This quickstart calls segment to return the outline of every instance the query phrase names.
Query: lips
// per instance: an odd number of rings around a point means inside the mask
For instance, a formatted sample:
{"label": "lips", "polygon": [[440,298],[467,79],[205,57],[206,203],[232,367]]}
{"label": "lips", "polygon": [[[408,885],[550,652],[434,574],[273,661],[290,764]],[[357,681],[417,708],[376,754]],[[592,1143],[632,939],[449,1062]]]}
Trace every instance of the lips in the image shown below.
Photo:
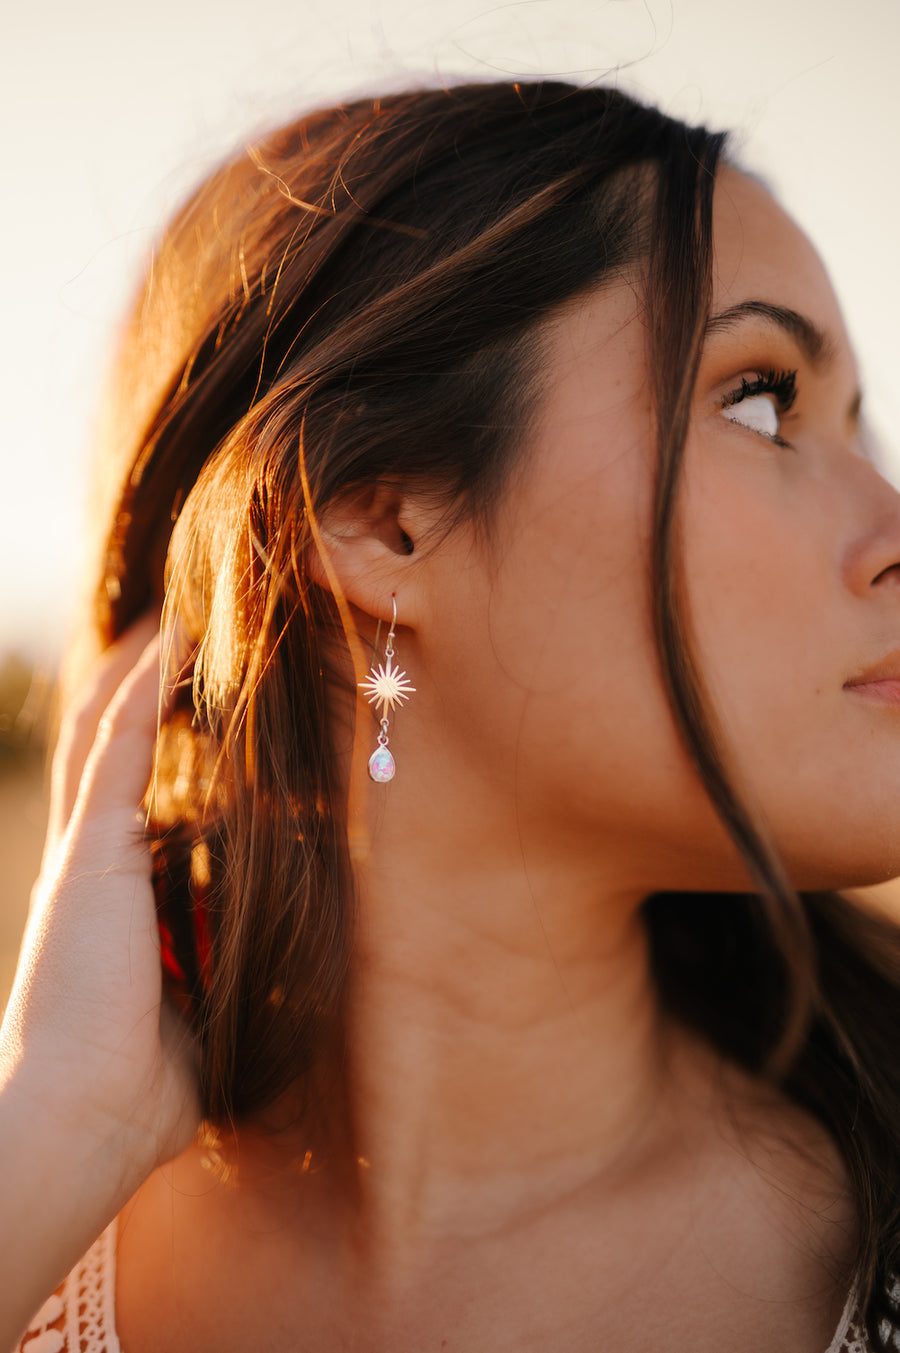
{"label": "lips", "polygon": [[845,682],[845,688],[856,694],[888,704],[900,706],[900,649],[888,655],[879,662],[865,669]]}

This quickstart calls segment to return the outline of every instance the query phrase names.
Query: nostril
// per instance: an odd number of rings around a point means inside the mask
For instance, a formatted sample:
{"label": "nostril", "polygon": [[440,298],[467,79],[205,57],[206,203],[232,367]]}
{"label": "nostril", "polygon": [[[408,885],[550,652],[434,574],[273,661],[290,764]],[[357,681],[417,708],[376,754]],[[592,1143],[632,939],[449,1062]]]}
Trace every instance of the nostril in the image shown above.
{"label": "nostril", "polygon": [[874,577],[872,581],[872,586],[880,584],[886,579],[889,585],[900,585],[900,560],[885,568]]}

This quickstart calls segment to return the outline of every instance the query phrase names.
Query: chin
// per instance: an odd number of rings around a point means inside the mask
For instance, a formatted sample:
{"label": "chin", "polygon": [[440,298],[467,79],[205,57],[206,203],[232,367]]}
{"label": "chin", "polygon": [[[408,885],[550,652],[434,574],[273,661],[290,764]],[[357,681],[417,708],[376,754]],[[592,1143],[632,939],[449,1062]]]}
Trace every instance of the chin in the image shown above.
{"label": "chin", "polygon": [[848,804],[842,813],[830,803],[827,810],[805,814],[802,821],[796,818],[784,832],[775,831],[775,839],[793,886],[799,891],[836,891],[878,885],[900,877],[900,820],[895,814],[886,815],[883,802],[873,803],[871,798],[854,802],[852,796],[848,796]]}
{"label": "chin", "polygon": [[900,879],[900,853],[896,850],[888,856],[883,855],[860,859],[857,853],[853,859],[837,860],[825,862],[820,860],[813,864],[806,862],[802,865],[788,863],[788,871],[794,887],[800,892],[825,891],[845,891],[882,885]]}

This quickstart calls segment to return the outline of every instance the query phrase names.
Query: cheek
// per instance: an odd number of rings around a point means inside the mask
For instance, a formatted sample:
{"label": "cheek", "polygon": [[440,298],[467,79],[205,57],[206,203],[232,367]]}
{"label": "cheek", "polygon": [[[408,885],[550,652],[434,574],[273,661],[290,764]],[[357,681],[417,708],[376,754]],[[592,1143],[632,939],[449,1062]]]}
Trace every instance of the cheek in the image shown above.
{"label": "cheek", "polygon": [[558,478],[522,502],[504,534],[504,551],[498,571],[489,582],[482,640],[474,645],[468,708],[461,721],[473,737],[472,755],[484,756],[486,747],[495,774],[505,767],[520,812],[545,829],[584,834],[608,852],[610,835],[639,845],[642,858],[649,859],[648,842],[669,840],[682,856],[686,831],[693,839],[718,837],[717,824],[677,737],[662,685],[652,630],[649,584],[651,475],[640,461],[623,457],[566,485]]}
{"label": "cheek", "polygon": [[822,668],[823,636],[834,601],[830,560],[815,532],[798,530],[798,519],[770,464],[762,463],[745,474],[709,471],[702,478],[686,469],[681,500],[684,577],[688,612],[696,644],[698,664],[726,734],[745,774],[768,753],[794,746],[821,727],[822,705],[829,697],[828,671]]}
{"label": "cheek", "polygon": [[790,495],[747,477],[709,473],[701,481],[686,474],[682,499],[685,582],[699,665],[741,784],[767,818],[799,888],[836,887],[892,876],[900,867],[900,839],[886,811],[885,765],[892,760],[896,790],[900,790],[900,756],[890,757],[885,741],[860,736],[860,716],[842,685],[853,665],[859,619],[840,584],[831,519],[825,503],[793,503]]}

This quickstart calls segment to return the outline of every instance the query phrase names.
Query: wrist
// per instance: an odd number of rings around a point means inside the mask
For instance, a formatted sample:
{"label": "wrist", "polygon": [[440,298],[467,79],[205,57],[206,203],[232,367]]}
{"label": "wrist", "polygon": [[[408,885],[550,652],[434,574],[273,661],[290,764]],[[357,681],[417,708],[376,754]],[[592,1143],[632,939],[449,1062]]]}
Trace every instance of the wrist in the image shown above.
{"label": "wrist", "polygon": [[55,1091],[21,1059],[13,1066],[0,1056],[0,1292],[0,1347],[14,1346],[29,1319],[141,1183],[139,1168],[126,1156],[124,1135],[107,1131],[106,1138],[69,1097]]}
{"label": "wrist", "polygon": [[150,1131],[140,1125],[137,1114],[131,1115],[105,1104],[96,1084],[85,1084],[89,1077],[78,1080],[62,1049],[53,1048],[44,1054],[29,1041],[28,1053],[11,1057],[0,1047],[0,1156],[10,1161],[7,1151],[15,1148],[19,1160],[27,1161],[48,1187],[57,1182],[70,1196],[82,1194],[82,1203],[93,1197],[110,1219],[160,1162],[158,1146]]}

